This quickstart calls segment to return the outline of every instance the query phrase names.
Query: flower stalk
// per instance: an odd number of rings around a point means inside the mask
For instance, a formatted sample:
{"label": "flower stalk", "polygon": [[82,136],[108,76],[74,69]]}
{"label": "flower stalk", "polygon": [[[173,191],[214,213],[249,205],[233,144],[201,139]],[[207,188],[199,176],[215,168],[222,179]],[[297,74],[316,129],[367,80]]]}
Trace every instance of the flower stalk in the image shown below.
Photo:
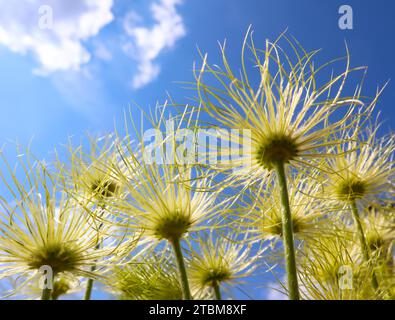
{"label": "flower stalk", "polygon": [[284,251],[286,266],[287,278],[289,294],[289,300],[299,300],[300,298],[297,275],[296,261],[295,254],[292,222],[287,185],[284,163],[282,161],[278,161],[275,165],[275,169],[277,173],[277,176],[280,189],[280,196],[282,207],[282,218],[283,240]]}
{"label": "flower stalk", "polygon": [[191,296],[188,278],[181,247],[179,238],[169,241],[172,245],[176,258],[177,264],[178,266],[180,279],[182,287],[183,297],[184,300],[192,300],[192,296]]}
{"label": "flower stalk", "polygon": [[219,284],[217,283],[216,282],[213,286],[214,293],[215,295],[215,299],[218,300],[222,300],[222,298]]}
{"label": "flower stalk", "polygon": [[54,276],[51,276],[48,280],[47,278],[45,284],[44,282],[44,287],[42,291],[41,300],[52,300],[52,294],[54,283]]}
{"label": "flower stalk", "polygon": [[[370,259],[369,247],[368,246],[363,228],[358,210],[357,205],[355,200],[351,201],[351,206],[353,218],[355,223],[360,244],[363,257],[364,260],[369,263]],[[376,291],[378,288],[378,281],[375,273],[373,270],[372,277],[372,286]]]}
{"label": "flower stalk", "polygon": [[41,300],[51,300],[51,295],[52,289],[46,288],[45,287],[42,291]]}
{"label": "flower stalk", "polygon": [[[89,300],[91,299],[91,295],[93,287],[93,282],[95,281],[91,278],[89,278],[87,284],[86,290],[84,296],[84,300]],[[93,273],[96,269],[96,265],[92,265],[90,271]],[[100,242],[96,245],[95,250],[101,249],[100,248]],[[102,225],[101,223],[100,228]]]}
{"label": "flower stalk", "polygon": [[[84,296],[84,300],[89,300],[91,299],[91,295],[93,286],[93,279],[89,278],[87,284],[86,290]],[[93,266],[91,268],[91,272],[94,272],[96,268],[97,267]]]}

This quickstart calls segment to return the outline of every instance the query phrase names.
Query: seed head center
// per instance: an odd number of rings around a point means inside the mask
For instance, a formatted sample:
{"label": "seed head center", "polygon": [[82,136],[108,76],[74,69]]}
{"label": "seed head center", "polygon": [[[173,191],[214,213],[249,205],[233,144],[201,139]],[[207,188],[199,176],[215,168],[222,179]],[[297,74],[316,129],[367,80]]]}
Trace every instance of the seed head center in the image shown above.
{"label": "seed head center", "polygon": [[298,156],[298,151],[297,146],[295,142],[292,138],[285,136],[277,136],[263,142],[259,148],[257,154],[257,160],[261,165],[269,170],[273,168],[275,164],[279,162],[286,163]]}
{"label": "seed head center", "polygon": [[211,286],[214,286],[220,284],[220,283],[230,279],[231,277],[231,273],[226,267],[222,266],[218,266],[209,270],[202,276],[202,280],[203,284]]}
{"label": "seed head center", "polygon": [[187,233],[191,225],[190,216],[178,213],[176,214],[172,214],[164,216],[160,219],[155,227],[154,233],[159,239],[163,239],[172,240],[181,238],[185,233]]}
{"label": "seed head center", "polygon": [[119,186],[114,181],[110,180],[104,181],[96,180],[91,184],[91,188],[92,192],[98,196],[100,198],[107,198],[111,197],[116,193],[119,188]]}
{"label": "seed head center", "polygon": [[358,199],[363,198],[366,192],[366,184],[363,180],[357,179],[350,179],[352,180],[347,180],[342,182],[339,186],[338,191],[338,196],[343,199],[354,200]]}
{"label": "seed head center", "polygon": [[81,257],[77,250],[71,246],[65,244],[59,243],[61,244],[47,244],[41,248],[35,250],[32,254],[30,258],[29,266],[33,269],[38,269],[41,267],[46,265],[51,267],[54,273],[55,274],[60,272],[69,271],[73,270],[77,265]]}

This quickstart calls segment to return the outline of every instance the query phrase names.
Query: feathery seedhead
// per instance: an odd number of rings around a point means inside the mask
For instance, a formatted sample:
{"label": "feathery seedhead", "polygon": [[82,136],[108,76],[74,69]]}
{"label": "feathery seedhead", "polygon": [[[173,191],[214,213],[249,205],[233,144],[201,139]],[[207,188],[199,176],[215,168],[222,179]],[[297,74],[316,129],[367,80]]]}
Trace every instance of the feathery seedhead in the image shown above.
{"label": "feathery seedhead", "polygon": [[367,243],[371,252],[380,256],[386,261],[391,260],[392,258],[392,254],[393,244],[395,240],[395,218],[386,215],[385,210],[382,206],[378,205],[370,206],[367,211],[368,211],[363,221],[363,225],[365,226],[365,230]]}
{"label": "feathery seedhead", "polygon": [[182,300],[182,290],[178,279],[177,268],[171,260],[153,255],[146,257],[142,260],[133,261],[121,267],[115,267],[108,279],[109,285],[114,288],[116,293],[120,295],[121,299],[154,300]]}
{"label": "feathery seedhead", "polygon": [[79,263],[83,258],[82,254],[79,250],[78,246],[72,244],[57,242],[59,243],[53,242],[55,243],[47,243],[40,247],[36,248],[32,248],[32,252],[28,262],[27,263],[30,268],[34,269],[38,269],[43,266],[50,266],[55,274],[68,271],[68,272],[72,271],[77,268]]}
{"label": "feathery seedhead", "polygon": [[[113,246],[116,240],[111,240],[109,235],[116,236],[117,232],[108,224],[100,223],[96,221],[80,207],[76,201],[67,197],[66,193],[62,192],[62,182],[50,174],[46,166],[41,162],[32,162],[29,154],[26,160],[19,158],[23,176],[17,179],[17,173],[11,170],[8,173],[14,183],[8,183],[9,196],[0,197],[0,265],[1,277],[16,276],[27,279],[26,284],[36,276],[43,266],[50,267],[55,280],[64,275],[80,276],[96,278],[102,273],[103,265],[121,260],[121,244]],[[102,248],[97,248],[100,239],[105,239],[106,245]],[[4,181],[7,177],[7,173],[1,172],[0,177]],[[100,266],[94,273],[90,269],[93,265]]]}
{"label": "feathery seedhead", "polygon": [[[386,237],[386,248],[372,251],[369,261],[365,261],[362,255],[358,240],[351,236],[354,233],[349,231],[349,227],[346,223],[342,229],[339,227],[336,234],[326,237],[319,237],[306,242],[299,254],[299,263],[300,277],[302,285],[302,290],[308,299],[340,299],[345,300],[382,299],[386,299],[390,298],[393,285],[393,271],[392,250],[393,236],[390,240]],[[379,288],[375,291],[372,286],[372,280],[373,272],[379,283]],[[377,216],[380,220],[383,217]]]}
{"label": "feathery seedhead", "polygon": [[[188,266],[188,271],[190,278],[191,286],[195,291],[206,292],[216,286],[220,286],[226,283],[237,282],[237,280],[249,275],[255,270],[256,255],[252,256],[251,250],[251,246],[243,244],[232,239],[224,237],[220,235],[214,238],[212,233],[209,238],[203,237],[197,239],[197,246],[191,245],[191,257]],[[194,249],[196,246],[200,250]]]}
{"label": "feathery seedhead", "polygon": [[367,203],[374,201],[374,197],[383,197],[385,193],[391,193],[391,188],[392,180],[394,176],[394,162],[393,158],[395,149],[395,137],[390,135],[377,139],[376,135],[379,125],[374,127],[370,126],[365,129],[357,123],[356,128],[349,131],[345,130],[342,135],[341,139],[346,142],[334,149],[338,156],[326,160],[327,162],[327,177],[325,193],[329,199],[332,194],[332,200],[339,201],[346,203],[355,201]]}
{"label": "feathery seedhead", "polygon": [[213,287],[222,283],[228,281],[232,279],[232,275],[228,268],[222,265],[218,265],[216,266],[212,266],[212,269],[208,270],[205,271],[207,272],[202,272],[201,279],[203,285]]}
{"label": "feathery seedhead", "polygon": [[[282,221],[281,215],[279,211],[275,211],[270,214],[265,212],[266,215],[272,215],[271,219],[270,217],[271,222],[269,224],[267,220],[262,222],[261,230],[262,234],[269,234],[280,238],[283,236]],[[292,228],[294,234],[298,234],[302,233],[305,229],[309,229],[309,223],[303,217],[299,217],[295,214],[292,214],[291,218],[292,222]]]}
{"label": "feathery seedhead", "polygon": [[[328,209],[323,201],[319,197],[321,194],[321,185],[316,182],[314,177],[307,177],[302,174],[298,174],[289,180],[289,198],[293,231],[296,238],[302,239],[330,233],[330,229],[324,218]],[[244,211],[246,211],[242,220],[237,214],[234,224],[244,226],[250,236],[257,241],[264,239],[279,239],[283,237],[282,218],[282,206],[277,184],[271,183],[266,190],[259,192],[254,189],[251,190]],[[236,208],[236,212],[240,211]],[[326,232],[321,232],[326,229]]]}
{"label": "feathery seedhead", "polygon": [[[164,140],[153,143],[154,147],[142,138],[137,146],[132,143],[130,135],[118,140],[116,146],[121,160],[117,163],[126,170],[113,166],[113,170],[117,173],[118,180],[123,191],[122,198],[116,195],[107,210],[117,216],[118,224],[127,228],[142,230],[144,239],[156,245],[161,240],[177,241],[190,232],[198,229],[216,213],[220,205],[216,203],[217,193],[212,191],[212,176],[197,166],[183,163],[176,151],[178,146],[166,143],[174,140],[185,121],[190,126],[191,119],[186,115],[189,109],[185,108],[184,114],[180,117],[170,118],[175,127],[173,132],[168,134]],[[157,135],[163,136],[166,131],[166,117],[165,108],[160,111],[159,119],[149,119],[154,125]],[[157,163],[147,155],[147,150],[161,150],[160,157],[165,162]],[[154,160],[159,160],[156,156]]]}
{"label": "feathery seedhead", "polygon": [[371,232],[366,235],[366,239],[370,250],[373,251],[379,250],[383,247],[385,242],[382,236],[376,232]]}
{"label": "feathery seedhead", "polygon": [[142,229],[143,235],[156,240],[160,240],[165,239],[170,241],[177,240],[181,238],[215,213],[216,206],[214,202],[216,198],[216,194],[212,192],[207,192],[206,188],[210,188],[210,182],[206,178],[198,179],[192,178],[192,169],[178,168],[171,165],[157,166],[149,165],[139,162],[140,170],[138,181],[130,179],[124,180],[123,188],[127,191],[127,197],[121,201],[113,201],[117,207],[116,212],[122,212],[126,227],[133,228]]}
{"label": "feathery seedhead", "polygon": [[108,178],[106,179],[97,179],[92,181],[90,185],[90,188],[93,194],[97,197],[101,199],[109,198],[115,195],[115,194],[119,189],[119,185],[113,180]]}
{"label": "feathery seedhead", "polygon": [[296,142],[290,137],[284,135],[284,136],[271,137],[270,140],[264,142],[258,149],[257,153],[257,157],[258,163],[269,170],[270,170],[278,163],[288,163],[294,159],[298,157],[298,151]]}
{"label": "feathery seedhead", "polygon": [[[51,297],[53,300],[57,300],[64,295],[76,293],[80,291],[85,286],[81,285],[80,278],[72,276],[72,274],[68,273],[62,273],[55,278],[53,282],[53,287],[51,293]],[[42,294],[42,288],[40,288],[40,282],[42,279],[39,273],[36,278],[31,281],[25,286],[18,291],[18,282],[25,280],[19,278],[13,284],[14,289],[13,291],[18,293],[29,298],[36,299],[40,299]]]}
{"label": "feathery seedhead", "polygon": [[366,193],[367,189],[367,183],[362,179],[360,179],[355,177],[351,177],[349,178],[344,180],[340,182],[337,188],[336,193],[339,199],[347,199],[351,201],[353,201],[357,199],[362,199]]}
{"label": "feathery seedhead", "polygon": [[119,162],[118,154],[114,147],[114,143],[111,136],[107,136],[102,138],[96,139],[91,138],[89,141],[89,151],[85,152],[82,145],[75,147],[69,142],[68,150],[69,154],[69,165],[66,167],[63,162],[59,161],[57,165],[65,186],[65,191],[72,195],[72,197],[77,199],[82,203],[94,203],[98,204],[102,207],[108,201],[121,192],[121,187],[116,174],[113,170],[115,163]]}
{"label": "feathery seedhead", "polygon": [[375,297],[375,293],[371,286],[372,267],[362,262],[358,245],[350,239],[343,238],[341,234],[338,234],[333,237],[311,239],[299,253],[299,265],[301,285],[302,291],[307,299],[322,300],[338,300],[371,299]]}
{"label": "feathery seedhead", "polygon": [[158,219],[154,228],[154,234],[160,239],[166,239],[171,241],[174,240],[179,239],[186,233],[187,233],[192,224],[191,217],[188,215],[186,215],[179,211],[164,216]]}
{"label": "feathery seedhead", "polygon": [[70,292],[71,288],[70,283],[69,281],[62,277],[61,278],[55,281],[53,285],[53,290],[52,288],[51,296],[53,300],[57,300],[60,296],[64,295]]}
{"label": "feathery seedhead", "polygon": [[[239,136],[230,134],[227,143],[231,146],[239,146],[243,153],[242,157],[221,160],[218,164],[212,164],[215,169],[231,173],[225,183],[236,183],[251,185],[257,182],[264,184],[265,179],[277,163],[289,164],[296,168],[312,167],[318,164],[323,156],[332,156],[326,152],[326,147],[341,144],[341,140],[330,138],[348,121],[347,126],[352,127],[353,111],[357,105],[364,105],[360,100],[359,89],[353,97],[343,97],[343,90],[349,73],[363,68],[350,69],[348,51],[345,71],[336,76],[328,75],[331,79],[320,86],[317,82],[325,68],[333,64],[336,60],[315,68],[313,60],[318,51],[308,52],[296,41],[291,41],[284,33],[273,43],[267,40],[265,50],[257,49],[252,38],[248,41],[250,33],[248,31],[242,49],[241,58],[242,72],[235,72],[231,67],[225,53],[225,43],[221,48],[223,67],[208,64],[206,55],[204,56],[201,68],[195,72],[196,86],[202,107],[216,122],[215,127],[219,129],[223,126],[227,129],[242,129],[250,132],[250,139],[246,139],[241,142]],[[282,38],[291,49],[290,55],[278,45]],[[255,71],[260,80],[256,85],[251,80],[255,75],[249,72],[248,67]],[[253,61],[253,66],[247,61],[246,52],[247,46],[250,50]],[[240,153],[231,147],[223,151],[224,155]],[[210,80],[206,80],[205,76],[211,76],[218,86]],[[336,114],[336,120],[332,121]]]}

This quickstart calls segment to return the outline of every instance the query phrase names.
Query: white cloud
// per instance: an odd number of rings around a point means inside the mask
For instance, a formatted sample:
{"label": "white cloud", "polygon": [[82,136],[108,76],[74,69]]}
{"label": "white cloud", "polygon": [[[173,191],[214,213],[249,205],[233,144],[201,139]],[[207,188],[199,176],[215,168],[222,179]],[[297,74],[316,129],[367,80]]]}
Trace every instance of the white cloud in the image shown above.
{"label": "white cloud", "polygon": [[26,0],[21,5],[20,1],[0,0],[0,43],[8,47],[13,51],[22,54],[33,53],[40,64],[37,72],[44,74],[62,70],[79,70],[81,65],[89,62],[91,56],[81,42],[98,34],[101,29],[113,20],[111,9],[114,0],[81,0],[77,1],[53,0]]}
{"label": "white cloud", "polygon": [[[264,292],[265,298],[267,300],[287,300],[287,296],[284,292],[284,288],[277,282],[271,282],[267,287]],[[285,283],[286,279],[284,278],[281,283]]]}
{"label": "white cloud", "polygon": [[150,28],[139,25],[143,20],[136,12],[132,11],[127,14],[124,20],[124,30],[131,39],[123,45],[124,51],[135,59],[138,63],[137,70],[137,74],[133,77],[132,84],[133,88],[137,89],[147,84],[156,78],[160,71],[160,67],[155,60],[164,49],[173,47],[177,40],[184,36],[186,33],[182,17],[176,12],[176,5],[181,4],[183,0],[160,0],[151,4],[150,8],[152,17],[155,22]]}
{"label": "white cloud", "polygon": [[94,52],[96,57],[97,57],[102,60],[107,61],[113,60],[112,59],[112,54],[110,50],[102,43],[101,42],[97,42],[93,45],[95,46]]}
{"label": "white cloud", "polygon": [[287,296],[283,293],[278,290],[280,289],[274,288],[270,289],[269,289],[266,294],[266,300],[287,300]]}

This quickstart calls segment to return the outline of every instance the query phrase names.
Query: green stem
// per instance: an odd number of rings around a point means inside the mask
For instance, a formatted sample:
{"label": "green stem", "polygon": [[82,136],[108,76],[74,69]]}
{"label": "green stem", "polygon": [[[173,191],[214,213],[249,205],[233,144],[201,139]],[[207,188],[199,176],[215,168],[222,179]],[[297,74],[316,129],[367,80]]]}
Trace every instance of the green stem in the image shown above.
{"label": "green stem", "polygon": [[285,170],[283,162],[278,162],[275,167],[277,173],[278,181],[280,189],[280,193],[282,208],[282,224],[283,242],[287,276],[289,296],[289,300],[299,300],[300,298],[298,283],[296,263],[293,233],[292,219],[290,207]]}
{"label": "green stem", "polygon": [[[84,297],[84,300],[89,300],[91,299],[91,295],[93,286],[93,279],[88,279],[87,285]],[[96,270],[95,269],[93,266],[91,269],[92,272]]]}
{"label": "green stem", "polygon": [[[89,278],[87,283],[86,292],[85,290],[84,300],[89,300],[91,299],[91,295],[93,287],[93,284],[94,280],[90,278]],[[92,273],[96,270],[96,266],[94,264],[90,269]],[[100,248],[100,241],[96,246],[95,248],[96,250]]]}
{"label": "green stem", "polygon": [[[90,300],[93,287],[93,284],[94,280],[90,278],[91,279],[88,279],[87,285],[84,297],[84,300]],[[100,248],[100,240],[99,243],[95,246],[95,250],[101,249]],[[91,268],[91,272],[93,273],[96,269],[96,267],[94,264]],[[104,204],[101,208],[102,210],[102,212],[105,212],[104,211],[106,207]],[[99,226],[99,230],[102,228],[103,224],[102,222]],[[103,213],[101,213],[100,216],[101,218],[103,214]]]}
{"label": "green stem", "polygon": [[51,295],[52,289],[46,288],[45,287],[42,291],[41,300],[51,300]]}
{"label": "green stem", "polygon": [[[45,284],[44,284],[46,287],[44,287],[42,291],[41,300],[51,300],[52,297],[51,297],[54,284],[54,278],[52,275],[52,279],[47,279]],[[50,288],[47,287],[48,285]],[[50,283],[48,282],[51,281]]]}
{"label": "green stem", "polygon": [[[370,261],[370,254],[368,245],[366,239],[361,221],[358,210],[355,200],[354,199],[351,203],[352,212],[354,221],[357,229],[357,235],[358,235],[361,248],[364,260],[369,263]],[[373,270],[372,277],[372,285],[375,290],[379,289],[378,288],[378,281],[375,273]]]}
{"label": "green stem", "polygon": [[185,300],[192,300],[189,285],[186,269],[180,243],[180,239],[173,239],[173,240],[169,242],[171,243],[175,254],[179,271],[179,274],[182,286],[183,298]]}
{"label": "green stem", "polygon": [[213,286],[214,291],[216,300],[222,300],[222,298],[219,284],[217,283],[216,282]]}

